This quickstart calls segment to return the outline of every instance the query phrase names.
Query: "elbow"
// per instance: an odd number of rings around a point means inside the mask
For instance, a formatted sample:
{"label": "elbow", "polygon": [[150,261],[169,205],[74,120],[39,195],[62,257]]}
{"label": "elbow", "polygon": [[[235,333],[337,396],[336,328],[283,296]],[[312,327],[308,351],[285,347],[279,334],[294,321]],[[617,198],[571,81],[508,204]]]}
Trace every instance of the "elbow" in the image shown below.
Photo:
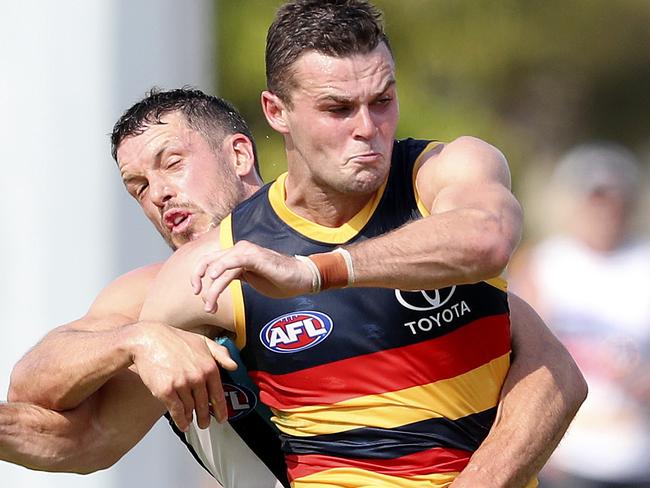
{"label": "elbow", "polygon": [[33,372],[30,372],[29,368],[24,367],[19,362],[11,372],[9,385],[6,399],[10,402],[31,403],[46,408],[59,411],[66,409],[61,407],[63,398],[55,396],[53,391],[45,390],[35,387]]}
{"label": "elbow", "polygon": [[91,474],[100,471],[110,468],[122,457],[118,456],[119,457],[111,458],[107,457],[102,459],[83,460],[83,461],[67,467],[66,472],[83,475]]}
{"label": "elbow", "polygon": [[76,454],[66,459],[62,459],[61,470],[67,472],[84,475],[89,474],[107,469],[116,464],[124,455],[125,451],[120,450],[118,439],[114,439],[90,427],[82,435],[78,447],[75,447]]}
{"label": "elbow", "polygon": [[558,360],[554,368],[556,379],[556,383],[560,391],[561,399],[564,406],[563,409],[566,415],[569,420],[573,419],[588,396],[588,385],[584,377],[576,364],[567,352],[568,361],[564,361]]}
{"label": "elbow", "polygon": [[512,255],[513,249],[508,239],[502,236],[498,236],[487,242],[482,250],[482,254],[484,263],[484,274],[487,279],[496,277],[502,274],[506,268]]}
{"label": "elbow", "polygon": [[575,367],[573,385],[572,392],[573,390],[573,395],[571,399],[573,408],[576,414],[588,395],[588,385],[585,378],[580,371],[576,365]]}
{"label": "elbow", "polygon": [[[104,456],[98,456],[97,453],[86,451],[77,456],[67,454],[63,455],[54,461],[51,461],[44,470],[53,472],[70,473],[84,475],[90,474],[110,468],[119,460],[121,456],[116,457]],[[100,451],[99,454],[105,454]]]}
{"label": "elbow", "polygon": [[45,467],[37,467],[36,469],[52,472],[69,473],[84,475],[91,474],[106,469],[116,463],[106,460],[100,460],[90,453],[86,452],[76,454],[68,452],[59,456],[49,461]]}
{"label": "elbow", "polygon": [[10,382],[7,394],[7,399],[9,402],[13,402],[36,403],[33,398],[30,398],[29,391],[27,387],[28,383],[26,380],[25,376],[19,362],[13,369],[10,376]]}
{"label": "elbow", "polygon": [[509,263],[521,237],[521,224],[523,217],[519,204],[512,206],[509,212],[504,212],[500,215],[491,213],[482,212],[474,229],[474,235],[472,239],[475,244],[473,255],[475,268],[480,280],[490,279],[501,275]]}
{"label": "elbow", "polygon": [[10,383],[7,394],[7,401],[12,402],[31,403],[46,408],[57,411],[62,411],[74,408],[71,404],[67,396],[68,392],[59,388],[46,388],[41,385],[35,385],[33,378],[33,374],[26,368],[21,367],[20,362],[14,369],[11,374]]}
{"label": "elbow", "polygon": [[487,228],[479,232],[472,238],[470,248],[468,253],[469,261],[468,265],[470,277],[470,281],[479,281],[493,278],[502,274],[508,264],[514,250],[514,246],[510,237],[501,232],[498,226],[490,224],[486,226]]}

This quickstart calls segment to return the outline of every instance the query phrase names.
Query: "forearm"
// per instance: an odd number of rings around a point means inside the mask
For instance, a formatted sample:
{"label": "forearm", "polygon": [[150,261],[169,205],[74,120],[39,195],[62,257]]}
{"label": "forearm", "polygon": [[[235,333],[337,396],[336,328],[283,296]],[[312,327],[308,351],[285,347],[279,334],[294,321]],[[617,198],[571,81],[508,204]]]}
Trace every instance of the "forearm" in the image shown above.
{"label": "forearm", "polygon": [[101,324],[89,323],[71,324],[54,330],[24,356],[14,368],[11,377],[11,383],[8,395],[10,401],[27,402],[58,410],[67,410],[75,407],[94,392],[119,370],[123,369],[131,364],[131,357],[129,347],[133,326],[129,326],[130,318],[116,315],[102,319]]}
{"label": "forearm", "polygon": [[75,462],[77,457],[91,454],[84,446],[88,423],[87,411],[82,409],[62,413],[23,403],[2,403],[0,407],[0,459],[7,462],[18,464],[31,469],[48,471],[81,472],[78,467],[81,463]]}
{"label": "forearm", "polygon": [[490,433],[472,457],[467,467],[453,484],[454,488],[481,486],[486,487],[524,487],[542,468],[559,442],[586,396],[586,383],[574,362],[566,350],[550,332],[532,309],[518,298],[510,295],[513,332],[513,360],[502,390],[502,396],[496,421]]}
{"label": "forearm", "polygon": [[142,438],[164,411],[162,405],[150,395],[135,374],[127,372],[119,374],[75,409],[59,412],[24,403],[0,403],[0,459],[35,470],[58,472],[88,473],[107,468],[115,463]]}
{"label": "forearm", "polygon": [[518,241],[518,233],[488,212],[474,209],[460,209],[433,215],[410,223],[390,233],[347,247],[351,254],[355,272],[356,286],[374,286],[404,289],[435,289],[457,284],[472,283],[498,276],[506,265]]}
{"label": "forearm", "polygon": [[528,486],[546,462],[562,437],[577,410],[575,400],[569,399],[558,393],[560,387],[549,371],[535,371],[525,378],[513,377],[509,379],[501,406],[499,417],[491,432],[471,458],[469,463],[452,486],[456,488],[474,487],[517,488]]}

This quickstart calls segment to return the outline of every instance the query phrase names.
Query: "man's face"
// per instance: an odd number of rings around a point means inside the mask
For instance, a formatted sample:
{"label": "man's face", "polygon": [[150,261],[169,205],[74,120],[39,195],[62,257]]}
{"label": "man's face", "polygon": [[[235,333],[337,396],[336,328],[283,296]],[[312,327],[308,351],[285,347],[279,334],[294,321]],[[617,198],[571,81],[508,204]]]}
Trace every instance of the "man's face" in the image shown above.
{"label": "man's face", "polygon": [[123,181],[128,191],[138,202],[147,216],[170,246],[175,249],[206,232],[221,221],[244,196],[243,184],[236,175],[230,162],[221,154],[217,155],[200,133],[188,127],[182,114],[176,111],[162,117],[162,124],[151,125],[141,134],[124,139],[117,151],[117,158]]}
{"label": "man's face", "polygon": [[290,164],[306,165],[312,181],[340,192],[365,194],[375,191],[387,177],[390,164],[393,141],[399,114],[395,82],[393,58],[383,43],[370,53],[362,55],[358,54],[342,58],[327,56],[314,51],[303,54],[293,65],[293,81],[297,86],[290,91],[292,107],[286,110]]}

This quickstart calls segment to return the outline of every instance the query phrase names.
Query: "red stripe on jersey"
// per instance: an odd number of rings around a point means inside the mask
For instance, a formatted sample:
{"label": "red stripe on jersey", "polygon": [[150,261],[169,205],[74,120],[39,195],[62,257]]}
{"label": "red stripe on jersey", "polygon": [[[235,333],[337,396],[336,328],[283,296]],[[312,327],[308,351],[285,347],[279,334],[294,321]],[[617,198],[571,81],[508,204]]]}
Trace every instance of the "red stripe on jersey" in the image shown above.
{"label": "red stripe on jersey", "polygon": [[352,398],[400,390],[458,376],[507,353],[510,349],[510,328],[507,314],[482,318],[443,336],[415,344],[341,360],[281,375],[274,375],[260,371],[249,371],[250,375],[260,388],[262,401],[270,407],[285,410],[304,406],[332,404]]}
{"label": "red stripe on jersey", "polygon": [[472,453],[462,450],[442,448],[438,447],[392,459],[354,459],[320,455],[287,455],[286,458],[289,477],[290,481],[329,469],[349,467],[397,477],[405,477],[431,474],[435,473],[458,472],[465,468]]}

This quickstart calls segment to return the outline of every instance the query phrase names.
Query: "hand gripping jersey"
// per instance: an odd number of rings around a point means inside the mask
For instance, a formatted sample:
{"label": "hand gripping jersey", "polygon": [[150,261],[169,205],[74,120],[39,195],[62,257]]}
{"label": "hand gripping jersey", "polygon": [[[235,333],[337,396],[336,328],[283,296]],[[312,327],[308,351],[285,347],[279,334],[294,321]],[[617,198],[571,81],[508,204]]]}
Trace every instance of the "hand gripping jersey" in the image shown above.
{"label": "hand gripping jersey", "polygon": [[247,375],[246,370],[232,341],[223,338],[218,341],[228,349],[231,356],[238,364],[238,370],[231,372],[221,369],[221,378],[228,410],[228,422],[220,424],[213,418],[208,428],[204,430],[200,429],[194,418],[187,433],[180,431],[168,415],[166,415],[172,428],[200,465],[214,477],[225,488],[289,488],[286,470],[286,466],[281,450],[278,431],[270,421],[271,414],[268,408],[258,401],[259,391]]}
{"label": "hand gripping jersey", "polygon": [[[292,487],[447,486],[465,466],[493,424],[501,388],[509,366],[510,334],[506,291],[500,279],[489,282],[423,291],[365,288],[340,289],[286,299],[269,299],[245,283],[235,282],[230,286],[235,302],[238,347],[250,374],[259,387],[261,400],[272,409],[280,434]],[[220,225],[223,249],[240,240],[247,240],[288,255],[327,252],[339,245],[361,241],[387,232],[427,213],[419,202],[413,179],[421,155],[436,143],[408,139],[395,142],[389,178],[363,210],[340,228],[325,228],[295,215],[285,206],[284,175],[243,203]]]}

